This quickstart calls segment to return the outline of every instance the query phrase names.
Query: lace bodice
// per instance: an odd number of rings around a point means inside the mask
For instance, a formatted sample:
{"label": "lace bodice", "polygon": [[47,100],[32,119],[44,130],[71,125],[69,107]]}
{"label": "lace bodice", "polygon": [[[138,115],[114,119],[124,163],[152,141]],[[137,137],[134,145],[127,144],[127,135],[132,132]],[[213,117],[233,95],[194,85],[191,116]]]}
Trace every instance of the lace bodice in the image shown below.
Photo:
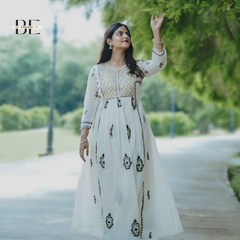
{"label": "lace bodice", "polygon": [[[84,106],[81,121],[80,129],[85,128],[90,128],[92,124],[94,116],[98,106],[101,101],[105,101],[112,98],[118,98],[130,96],[130,97],[134,97],[134,81],[136,80],[136,76],[127,72],[130,70],[128,68],[126,64],[121,68],[117,70],[109,66],[105,63],[101,63],[93,66],[89,73],[86,92],[84,100]],[[141,60],[137,61],[137,64],[144,73],[146,77],[153,75],[162,70],[166,66],[167,62],[167,55],[165,45],[161,52],[153,45],[152,55],[152,59],[148,60]],[[144,79],[140,79],[141,81]]]}
{"label": "lace bodice", "polygon": [[105,100],[117,97],[133,96],[134,86],[134,77],[133,75],[128,73],[129,70],[125,64],[121,69],[117,71],[113,68],[109,66],[105,63],[99,65],[99,71],[101,82],[101,92],[103,96],[104,101]]}

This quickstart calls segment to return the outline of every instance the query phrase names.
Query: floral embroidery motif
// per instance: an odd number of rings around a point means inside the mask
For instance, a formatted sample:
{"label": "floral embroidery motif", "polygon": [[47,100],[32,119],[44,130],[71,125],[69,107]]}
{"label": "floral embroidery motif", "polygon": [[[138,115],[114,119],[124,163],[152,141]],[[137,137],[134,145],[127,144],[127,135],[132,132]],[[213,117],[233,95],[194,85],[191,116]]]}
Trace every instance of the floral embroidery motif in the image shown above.
{"label": "floral embroidery motif", "polygon": [[121,107],[122,106],[121,101],[121,99],[118,99],[118,107]]}
{"label": "floral embroidery motif", "polygon": [[149,232],[149,239],[153,238],[152,237],[152,232]]}
{"label": "floral embroidery motif", "polygon": [[163,65],[162,61],[159,66],[160,69]]}
{"label": "floral embroidery motif", "polygon": [[114,225],[113,223],[113,219],[111,215],[111,213],[109,213],[106,217],[106,224],[109,229]]}
{"label": "floral embroidery motif", "polygon": [[104,155],[105,155],[104,152],[100,158],[100,162],[99,163],[101,164],[102,168],[105,168],[105,164]]}
{"label": "floral embroidery motif", "polygon": [[149,200],[150,198],[150,191],[148,189],[147,194]]}
{"label": "floral embroidery motif", "polygon": [[105,108],[107,108],[107,106],[109,102],[110,101],[106,101],[104,107]]}
{"label": "floral embroidery motif", "polygon": [[96,205],[96,196],[94,194],[94,202]]}
{"label": "floral embroidery motif", "polygon": [[131,232],[132,232],[134,236],[138,237],[140,233],[140,225],[135,218],[133,222],[131,225],[132,229],[131,227]]}
{"label": "floral embroidery motif", "polygon": [[143,169],[144,165],[143,160],[139,157],[141,156],[138,156],[137,161],[136,168],[138,172],[141,172]]}
{"label": "floral embroidery motif", "polygon": [[92,159],[91,158],[90,160],[91,168],[93,165]]}
{"label": "floral embroidery motif", "polygon": [[110,135],[113,137],[112,133],[113,129],[113,123],[110,129]]}
{"label": "floral embroidery motif", "polygon": [[125,157],[123,159],[123,164],[126,169],[130,169],[132,162],[129,156],[128,157],[126,153],[125,152]]}
{"label": "floral embroidery motif", "polygon": [[149,152],[147,152],[147,160],[149,160]]}
{"label": "floral embroidery motif", "polygon": [[99,97],[98,92],[99,91],[96,91],[95,96],[95,97]]}
{"label": "floral embroidery motif", "polygon": [[136,101],[134,97],[131,97],[131,103],[133,107],[134,110],[136,107]]}
{"label": "floral embroidery motif", "polygon": [[126,126],[127,130],[127,135],[129,140],[131,136],[131,130],[127,124]]}

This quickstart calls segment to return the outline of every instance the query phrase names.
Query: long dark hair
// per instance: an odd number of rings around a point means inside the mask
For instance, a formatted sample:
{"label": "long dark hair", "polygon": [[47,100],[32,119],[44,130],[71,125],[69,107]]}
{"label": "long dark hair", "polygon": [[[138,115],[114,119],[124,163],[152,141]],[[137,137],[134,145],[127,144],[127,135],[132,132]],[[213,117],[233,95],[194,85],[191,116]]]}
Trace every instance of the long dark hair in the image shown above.
{"label": "long dark hair", "polygon": [[[106,29],[103,40],[101,50],[99,56],[100,56],[99,60],[96,64],[104,63],[108,61],[111,57],[112,53],[112,51],[113,50],[109,49],[109,45],[107,42],[107,38],[113,39],[112,38],[112,36],[119,27],[124,26],[128,30],[130,39],[131,39],[131,35],[129,30],[127,26],[125,24],[117,22],[118,23],[113,23]],[[130,45],[128,49],[125,52],[125,58],[126,64],[130,70],[129,73],[134,74],[136,74],[137,77],[144,78],[144,74],[141,70],[136,63],[136,61],[133,57],[133,48],[132,43],[130,40]]]}

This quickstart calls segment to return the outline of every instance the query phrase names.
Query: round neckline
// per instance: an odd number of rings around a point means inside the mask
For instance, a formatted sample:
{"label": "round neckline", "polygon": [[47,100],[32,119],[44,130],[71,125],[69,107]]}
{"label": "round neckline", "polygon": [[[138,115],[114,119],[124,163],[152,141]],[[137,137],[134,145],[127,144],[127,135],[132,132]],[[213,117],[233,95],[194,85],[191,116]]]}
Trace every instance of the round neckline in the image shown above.
{"label": "round neckline", "polygon": [[126,66],[126,64],[124,65],[120,68],[118,70],[113,67],[109,66],[105,61],[105,65],[110,68],[116,70],[114,71],[118,71],[122,69]]}

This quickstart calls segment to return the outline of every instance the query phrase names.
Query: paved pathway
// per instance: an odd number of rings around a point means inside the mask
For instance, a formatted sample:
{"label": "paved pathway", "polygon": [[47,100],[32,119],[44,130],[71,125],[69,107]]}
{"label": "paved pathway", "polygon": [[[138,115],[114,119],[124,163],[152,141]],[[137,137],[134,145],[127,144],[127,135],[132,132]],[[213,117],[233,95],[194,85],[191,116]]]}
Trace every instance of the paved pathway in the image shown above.
{"label": "paved pathway", "polygon": [[[240,148],[240,134],[230,134],[222,136],[177,138],[173,139],[161,138],[157,140],[159,151],[166,169],[175,200],[178,208],[185,232],[168,238],[174,240],[240,240],[240,205],[230,188],[226,173],[226,163],[234,153],[238,152]],[[97,238],[79,237],[78,233],[70,229],[70,225],[76,188],[80,170],[83,163],[76,152],[44,157],[16,163],[0,165],[0,240],[11,240],[15,239],[28,240],[97,240]]]}

